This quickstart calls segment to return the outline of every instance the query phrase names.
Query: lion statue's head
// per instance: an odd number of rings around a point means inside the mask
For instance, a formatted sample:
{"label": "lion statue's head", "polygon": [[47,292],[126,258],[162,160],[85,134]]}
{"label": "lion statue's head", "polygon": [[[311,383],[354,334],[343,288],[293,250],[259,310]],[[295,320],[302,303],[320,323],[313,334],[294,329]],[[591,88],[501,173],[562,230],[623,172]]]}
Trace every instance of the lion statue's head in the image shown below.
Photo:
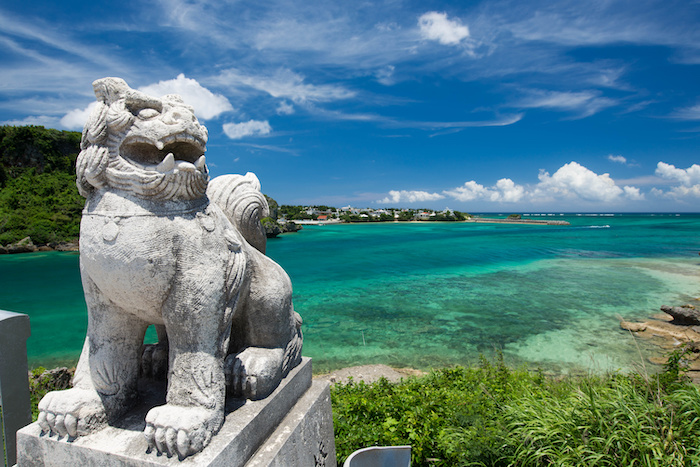
{"label": "lion statue's head", "polygon": [[179,96],[170,94],[156,99],[131,88],[121,78],[102,78],[93,83],[97,104],[84,127],[81,144],[81,152],[76,163],[77,183],[81,195],[88,197],[96,190],[103,189],[120,190],[144,198],[159,200],[192,200],[205,196],[209,175],[204,156],[208,134],[207,129],[197,121],[192,107],[185,104]]}

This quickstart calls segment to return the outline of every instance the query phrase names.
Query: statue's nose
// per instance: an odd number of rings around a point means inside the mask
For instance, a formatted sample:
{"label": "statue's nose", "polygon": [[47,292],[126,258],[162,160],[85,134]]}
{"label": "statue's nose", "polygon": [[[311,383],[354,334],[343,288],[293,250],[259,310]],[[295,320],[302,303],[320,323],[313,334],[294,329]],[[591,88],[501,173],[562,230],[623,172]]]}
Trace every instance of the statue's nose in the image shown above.
{"label": "statue's nose", "polygon": [[162,120],[165,124],[172,125],[182,122],[184,117],[182,113],[176,109],[167,109],[163,115]]}

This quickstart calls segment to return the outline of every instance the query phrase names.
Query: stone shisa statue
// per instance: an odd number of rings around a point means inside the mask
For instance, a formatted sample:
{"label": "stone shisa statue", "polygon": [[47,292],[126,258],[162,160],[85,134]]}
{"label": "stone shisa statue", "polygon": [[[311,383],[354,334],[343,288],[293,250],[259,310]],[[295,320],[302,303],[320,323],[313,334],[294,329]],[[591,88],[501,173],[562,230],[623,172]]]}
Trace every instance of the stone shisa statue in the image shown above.
{"label": "stone shisa statue", "polygon": [[[98,102],[84,129],[77,165],[77,184],[86,201],[80,228],[80,266],[88,313],[88,331],[71,390],[49,392],[40,403],[39,425],[46,435],[73,438],[93,432],[122,416],[138,399],[137,383],[141,369],[150,370],[167,365],[167,402],[148,411],[144,433],[152,450],[182,458],[204,450],[223,423],[226,394],[255,400],[267,397],[301,360],[301,317],[293,310],[291,281],[283,269],[264,254],[266,237],[259,220],[267,215],[268,207],[255,174],[227,175],[210,180],[204,156],[208,133],[198,122],[192,109],[177,94],[154,98],[132,89],[120,78],[103,78],[92,83]],[[160,343],[144,352],[143,341],[146,328],[153,323],[157,327]]]}

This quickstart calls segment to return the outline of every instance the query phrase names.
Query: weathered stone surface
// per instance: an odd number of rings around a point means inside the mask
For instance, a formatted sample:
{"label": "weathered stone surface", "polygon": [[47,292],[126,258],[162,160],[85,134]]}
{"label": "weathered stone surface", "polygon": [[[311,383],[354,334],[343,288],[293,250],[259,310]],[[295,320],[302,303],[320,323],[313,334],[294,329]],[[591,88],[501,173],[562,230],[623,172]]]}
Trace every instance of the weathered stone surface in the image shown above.
{"label": "weathered stone surface", "polygon": [[674,306],[662,305],[660,309],[671,316],[674,324],[689,325],[700,325],[700,312],[693,305]]}
{"label": "weathered stone surface", "polygon": [[249,467],[281,467],[298,466],[327,467],[336,466],[336,458],[329,385],[326,381],[315,380],[312,386],[287,415],[267,441],[244,466]]}
{"label": "weathered stone surface", "polygon": [[179,96],[152,97],[132,89],[120,78],[103,78],[92,83],[98,102],[84,129],[76,167],[78,188],[86,200],[80,231],[80,268],[88,311],[88,332],[71,389],[48,393],[40,403],[39,425],[47,437],[82,437],[113,424],[138,401],[137,383],[141,364],[141,351],[146,327],[155,323],[168,357],[168,389],[164,404],[151,408],[145,416],[144,437],[152,450],[182,459],[205,449],[224,422],[225,393],[254,400],[263,399],[273,392],[284,376],[301,361],[301,317],[293,310],[291,281],[282,268],[264,255],[266,237],[260,221],[267,213],[267,204],[255,174],[226,175],[210,180],[204,155],[208,134]]}
{"label": "weathered stone surface", "polygon": [[[127,414],[119,424],[75,439],[65,437],[59,438],[43,434],[37,422],[18,431],[19,466],[109,465],[117,467],[174,465],[185,466],[209,466],[278,465],[293,466],[336,465],[328,384],[320,381],[312,383],[311,376],[312,367],[310,359],[305,358],[300,365],[293,369],[267,399],[258,401],[231,399],[226,404],[225,421],[218,435],[199,453],[183,460],[158,453],[156,449],[150,449],[142,431],[145,425],[144,415],[152,405],[157,404],[165,395],[149,387],[144,387],[143,402]],[[315,458],[324,459],[325,463],[315,463]]]}

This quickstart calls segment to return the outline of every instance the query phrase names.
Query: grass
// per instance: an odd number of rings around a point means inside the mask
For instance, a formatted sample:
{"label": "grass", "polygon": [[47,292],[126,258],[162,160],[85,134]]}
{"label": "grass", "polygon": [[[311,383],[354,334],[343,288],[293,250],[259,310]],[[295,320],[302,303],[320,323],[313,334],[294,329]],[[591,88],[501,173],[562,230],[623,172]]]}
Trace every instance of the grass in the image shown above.
{"label": "grass", "polygon": [[614,374],[557,380],[543,377],[540,373],[508,368],[500,355],[493,363],[483,359],[478,367],[435,370],[425,377],[409,379],[395,385],[384,380],[368,385],[363,382],[335,386],[332,391],[336,445],[339,466],[355,449],[375,445],[412,445],[412,466],[683,466],[700,464],[700,390],[684,379],[682,350],[672,355],[664,372],[655,376]]}

